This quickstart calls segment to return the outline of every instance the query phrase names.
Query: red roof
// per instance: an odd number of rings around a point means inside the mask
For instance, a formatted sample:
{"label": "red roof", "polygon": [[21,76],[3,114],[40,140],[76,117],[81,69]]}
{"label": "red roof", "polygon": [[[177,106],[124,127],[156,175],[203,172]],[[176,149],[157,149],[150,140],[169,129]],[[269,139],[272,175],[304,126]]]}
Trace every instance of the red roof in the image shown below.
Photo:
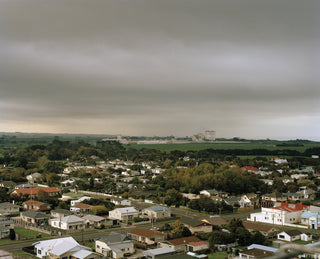
{"label": "red roof", "polygon": [[131,234],[145,237],[152,237],[156,235],[161,235],[162,233],[158,231],[154,230],[144,229],[135,228],[137,229],[134,229],[127,233]]}
{"label": "red roof", "polygon": [[33,200],[29,200],[27,201],[26,201],[22,204],[29,205],[40,206],[44,205],[48,206],[46,205],[49,205],[43,202]]}
{"label": "red roof", "polygon": [[87,204],[83,203],[79,203],[74,206],[74,207],[82,209],[88,209],[92,207],[92,205]]}
{"label": "red roof", "polygon": [[308,208],[308,206],[306,205],[301,204],[303,203],[296,204],[292,204],[287,201],[285,202],[281,202],[279,206],[272,207],[271,209],[281,210],[283,211],[290,212],[294,212],[303,210]]}
{"label": "red roof", "polygon": [[202,241],[198,241],[200,242],[191,242],[187,245],[192,246],[197,246],[208,245],[208,242]]}
{"label": "red roof", "polygon": [[240,170],[253,171],[258,171],[259,169],[255,167],[251,166],[244,166],[240,168]]}
{"label": "red roof", "polygon": [[16,194],[26,195],[24,194],[33,195],[37,195],[40,190],[42,190],[48,193],[57,193],[60,191],[56,188],[58,187],[37,187],[35,188],[26,188],[16,189],[14,192],[18,193]]}
{"label": "red roof", "polygon": [[183,244],[196,243],[194,242],[199,242],[203,241],[201,240],[195,236],[188,236],[190,237],[185,237],[169,240],[165,241],[175,246]]}

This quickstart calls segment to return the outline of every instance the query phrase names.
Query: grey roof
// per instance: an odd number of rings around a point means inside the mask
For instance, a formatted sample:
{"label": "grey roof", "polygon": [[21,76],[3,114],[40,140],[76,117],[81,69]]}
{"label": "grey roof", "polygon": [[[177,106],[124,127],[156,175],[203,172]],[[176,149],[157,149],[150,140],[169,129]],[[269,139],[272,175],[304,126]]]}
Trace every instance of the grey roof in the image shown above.
{"label": "grey roof", "polygon": [[85,220],[81,218],[74,215],[71,215],[61,218],[61,222],[71,223],[74,222],[84,221]]}
{"label": "grey roof", "polygon": [[250,244],[252,245],[248,246],[248,249],[256,248],[259,249],[272,252],[277,252],[279,249],[268,246],[266,246],[258,244]]}
{"label": "grey roof", "polygon": [[80,250],[72,254],[72,258],[73,257],[81,259],[85,258],[93,253],[93,252],[83,249]]}
{"label": "grey roof", "polygon": [[133,244],[131,241],[129,242],[117,244],[109,245],[109,248],[113,251],[118,253],[123,251],[120,249],[129,248],[134,245]]}
{"label": "grey roof", "polygon": [[41,218],[46,218],[46,219],[50,218],[50,216],[42,212],[41,212],[30,210],[26,211],[21,213],[22,215],[27,217],[36,219],[38,218],[43,219]]}
{"label": "grey roof", "polygon": [[71,211],[64,209],[54,209],[56,210],[51,210],[51,212],[56,213],[68,215],[71,215],[73,213]]}
{"label": "grey roof", "polygon": [[[182,217],[180,220],[182,223],[190,226],[194,226],[193,227],[204,223],[204,222],[198,219],[186,217]],[[210,225],[212,224],[208,223],[206,224]]]}
{"label": "grey roof", "polygon": [[294,236],[301,235],[302,232],[298,230],[293,229],[291,230],[283,231],[286,233],[290,236]]}
{"label": "grey roof", "polygon": [[168,247],[164,247],[162,248],[150,249],[143,252],[144,255],[156,255],[154,256],[158,255],[170,253],[175,253],[175,250],[172,248]]}
{"label": "grey roof", "polygon": [[98,222],[106,220],[106,218],[100,216],[92,215],[86,215],[82,217],[84,218],[83,219],[91,221]]}
{"label": "grey roof", "polygon": [[300,193],[283,193],[283,196],[292,196],[299,197],[303,197],[304,195]]}
{"label": "grey roof", "polygon": [[130,241],[130,238],[127,236],[123,234],[115,232],[110,232],[108,235],[102,236],[95,240],[103,242],[107,244],[112,244],[121,242],[126,241]]}
{"label": "grey roof", "polygon": [[13,224],[15,222],[12,220],[0,220],[0,226],[3,225]]}
{"label": "grey roof", "polygon": [[125,207],[121,208],[118,208],[114,209],[117,210],[122,213],[138,213],[138,211],[133,207]]}
{"label": "grey roof", "polygon": [[145,209],[147,210],[151,210],[155,212],[161,212],[169,210],[170,209],[162,206],[156,205],[154,206],[152,206]]}
{"label": "grey roof", "polygon": [[23,184],[22,184],[15,186],[15,189],[24,188],[33,188],[34,186],[27,183]]}
{"label": "grey roof", "polygon": [[5,209],[9,207],[14,207],[19,208],[19,206],[8,202],[3,202],[5,203],[0,203],[0,209]]}

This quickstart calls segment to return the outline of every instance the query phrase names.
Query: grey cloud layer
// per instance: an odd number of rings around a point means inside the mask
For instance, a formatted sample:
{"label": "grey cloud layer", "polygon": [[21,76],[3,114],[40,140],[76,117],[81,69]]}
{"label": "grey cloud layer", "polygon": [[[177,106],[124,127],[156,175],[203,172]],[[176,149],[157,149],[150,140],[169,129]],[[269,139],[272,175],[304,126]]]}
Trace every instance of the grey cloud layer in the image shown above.
{"label": "grey cloud layer", "polygon": [[[189,135],[199,130],[216,129],[223,136],[239,135],[257,137],[319,137],[319,76],[317,70],[319,66],[319,40],[318,21],[319,1],[257,1],[253,0],[199,1],[166,0],[156,1],[149,0],[125,1],[83,1],[79,0],[49,1],[0,0],[0,121],[0,130],[34,131],[43,128],[56,132],[63,131],[76,132],[163,135],[170,134]],[[313,128],[297,127],[292,131],[295,118],[306,123],[313,123]]]}

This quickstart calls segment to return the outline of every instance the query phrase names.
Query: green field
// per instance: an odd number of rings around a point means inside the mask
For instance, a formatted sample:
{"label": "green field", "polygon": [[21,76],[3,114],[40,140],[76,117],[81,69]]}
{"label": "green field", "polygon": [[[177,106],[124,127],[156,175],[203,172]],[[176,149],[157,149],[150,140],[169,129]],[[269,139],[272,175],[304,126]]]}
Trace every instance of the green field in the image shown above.
{"label": "green field", "polygon": [[306,143],[302,146],[292,147],[280,147],[275,145],[280,144],[283,142],[272,141],[262,142],[257,141],[249,142],[235,142],[231,141],[229,142],[204,143],[184,143],[178,144],[180,143],[172,144],[131,144],[123,145],[127,148],[141,149],[145,148],[150,149],[154,149],[168,152],[176,150],[183,151],[195,151],[209,149],[246,149],[244,150],[257,149],[278,150],[285,149],[292,150],[296,150],[303,153],[306,149],[316,147],[320,147],[320,142],[314,142]]}

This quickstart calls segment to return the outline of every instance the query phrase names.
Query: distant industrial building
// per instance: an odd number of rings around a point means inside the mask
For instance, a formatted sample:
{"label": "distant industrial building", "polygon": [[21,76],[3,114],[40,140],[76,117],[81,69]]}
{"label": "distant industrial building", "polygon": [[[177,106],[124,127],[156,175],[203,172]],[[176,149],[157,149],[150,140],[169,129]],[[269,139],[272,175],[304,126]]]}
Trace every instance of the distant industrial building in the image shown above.
{"label": "distant industrial building", "polygon": [[212,130],[207,130],[203,133],[200,133],[193,135],[192,140],[194,142],[202,142],[211,141],[215,141],[216,137],[216,132]]}

